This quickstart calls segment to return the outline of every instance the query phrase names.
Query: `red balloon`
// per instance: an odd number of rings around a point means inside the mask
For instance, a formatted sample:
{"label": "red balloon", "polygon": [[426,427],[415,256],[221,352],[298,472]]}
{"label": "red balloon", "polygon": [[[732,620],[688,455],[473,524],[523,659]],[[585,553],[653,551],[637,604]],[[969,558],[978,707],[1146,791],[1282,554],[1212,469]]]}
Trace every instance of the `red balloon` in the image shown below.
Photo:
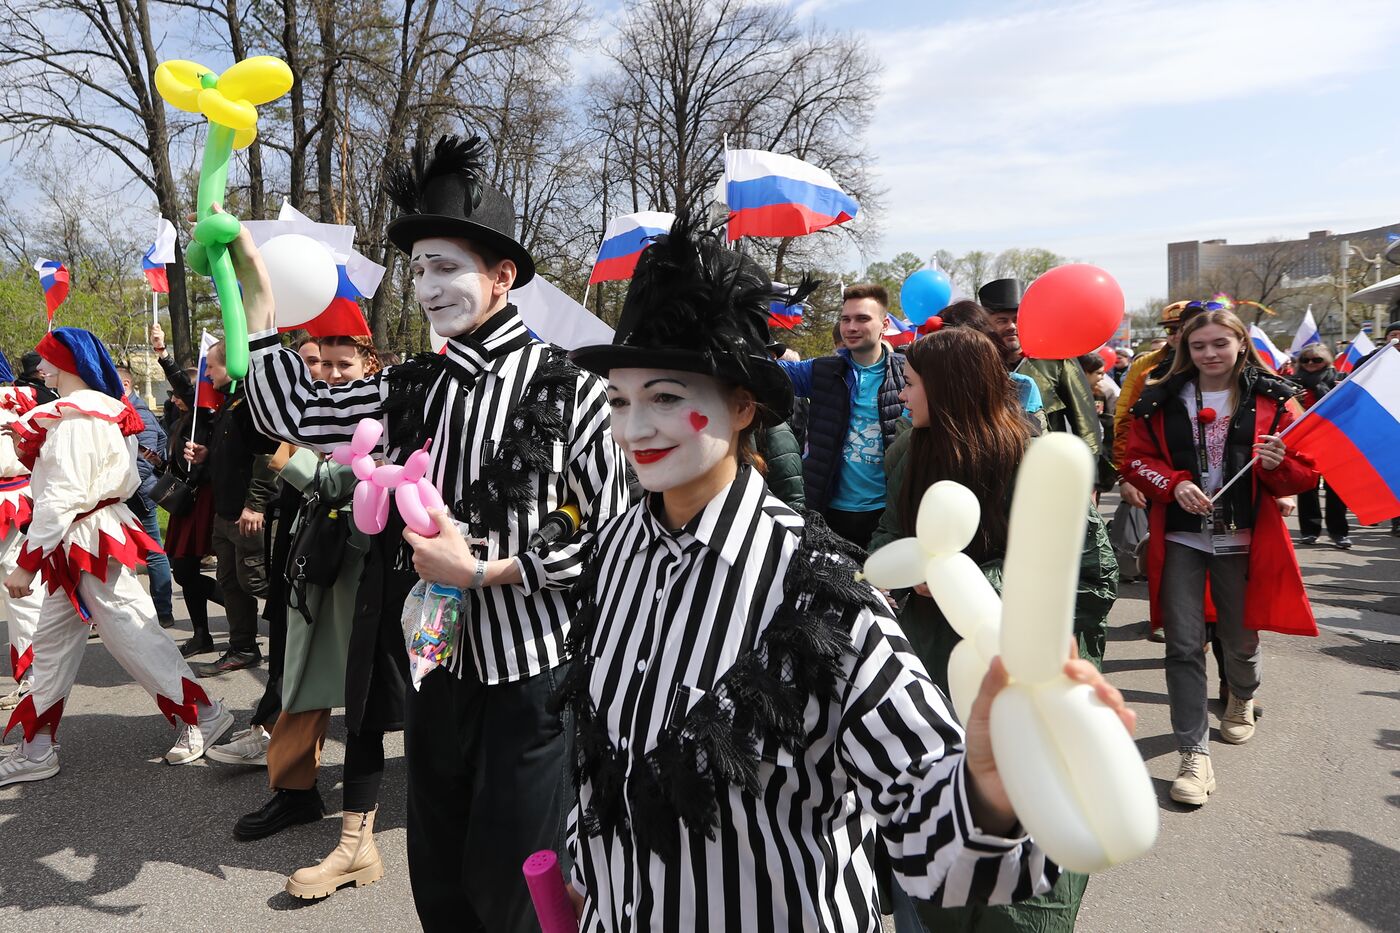
{"label": "red balloon", "polygon": [[1117,354],[1113,349],[1107,346],[1102,346],[1097,351],[1098,355],[1104,362],[1106,370],[1112,370],[1117,361]]}
{"label": "red balloon", "polygon": [[1070,264],[1053,268],[1038,278],[1026,289],[1020,305],[1017,323],[1023,353],[1028,357],[1046,359],[1069,359],[1091,352],[1108,341],[1118,329],[1124,316],[1125,300],[1120,286],[1105,270],[1086,264]]}

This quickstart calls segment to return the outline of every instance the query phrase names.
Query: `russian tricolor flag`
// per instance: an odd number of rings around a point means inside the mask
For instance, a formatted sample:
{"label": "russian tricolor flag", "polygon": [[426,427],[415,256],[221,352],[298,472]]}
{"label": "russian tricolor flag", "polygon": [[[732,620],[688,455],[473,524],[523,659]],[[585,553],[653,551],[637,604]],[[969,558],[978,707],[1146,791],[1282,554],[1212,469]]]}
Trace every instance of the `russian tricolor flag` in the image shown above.
{"label": "russian tricolor flag", "polygon": [[1335,364],[1335,368],[1338,373],[1349,373],[1367,356],[1376,350],[1375,346],[1366,333],[1362,332],[1349,344],[1346,351]]}
{"label": "russian tricolor flag", "polygon": [[1290,355],[1296,356],[1307,346],[1316,343],[1321,343],[1321,338],[1311,310],[1309,305],[1299,326],[1289,350]]}
{"label": "russian tricolor flag", "polygon": [[175,259],[176,232],[173,224],[164,218],[159,218],[155,240],[151,246],[142,257],[142,270],[148,281],[153,292],[166,293],[170,291],[166,265]]}
{"label": "russian tricolor flag", "polygon": [[652,238],[668,232],[675,220],[675,215],[667,212],[645,211],[619,216],[608,223],[588,284],[631,279],[640,255]]}
{"label": "russian tricolor flag", "polygon": [[858,213],[858,204],[842,190],[828,172],[793,157],[764,150],[727,150],[725,161],[725,198],[729,212],[727,234],[730,241],[745,236],[795,237],[852,220]]}
{"label": "russian tricolor flag", "polygon": [[371,336],[371,331],[358,304],[359,298],[364,297],[352,278],[346,263],[337,262],[338,282],[336,294],[326,309],[319,316],[299,327],[316,338],[342,335],[351,336]]}
{"label": "russian tricolor flag", "polygon": [[790,330],[803,323],[804,306],[802,303],[788,304],[785,297],[791,292],[790,288],[785,284],[774,282],[772,286],[776,296],[770,301],[770,311],[768,321],[770,328],[775,327]]}
{"label": "russian tricolor flag", "polygon": [[198,364],[198,372],[196,384],[196,408],[218,409],[223,402],[223,395],[213,384],[207,370],[207,359],[210,348],[219,341],[206,330],[202,332]]}
{"label": "russian tricolor flag", "polygon": [[1364,525],[1400,516],[1400,352],[1390,345],[1320,400],[1283,438],[1288,447],[1311,458],[1319,471]]}
{"label": "russian tricolor flag", "polygon": [[1280,369],[1290,358],[1275,346],[1265,332],[1257,325],[1250,325],[1249,334],[1251,341],[1256,349],[1266,362],[1275,370]]}
{"label": "russian tricolor flag", "polygon": [[892,346],[897,347],[911,343],[918,337],[917,328],[913,325],[896,317],[891,314],[887,314],[887,321],[882,338]]}
{"label": "russian tricolor flag", "polygon": [[55,311],[66,299],[69,293],[70,275],[62,261],[43,259],[34,264],[34,269],[39,273],[41,284],[44,290],[48,320],[52,321]]}

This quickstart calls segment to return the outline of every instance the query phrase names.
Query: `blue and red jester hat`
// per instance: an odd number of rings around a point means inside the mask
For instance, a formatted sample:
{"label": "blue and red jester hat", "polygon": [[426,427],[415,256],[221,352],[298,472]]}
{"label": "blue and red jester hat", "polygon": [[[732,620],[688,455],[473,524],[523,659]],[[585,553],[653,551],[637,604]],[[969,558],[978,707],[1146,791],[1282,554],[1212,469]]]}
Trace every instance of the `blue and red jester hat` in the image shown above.
{"label": "blue and red jester hat", "polygon": [[83,329],[70,327],[58,327],[46,334],[35,348],[41,357],[60,370],[76,376],[89,388],[122,402],[124,410],[118,422],[124,436],[138,435],[143,428],[142,420],[127,398],[123,384],[105,346],[97,336]]}

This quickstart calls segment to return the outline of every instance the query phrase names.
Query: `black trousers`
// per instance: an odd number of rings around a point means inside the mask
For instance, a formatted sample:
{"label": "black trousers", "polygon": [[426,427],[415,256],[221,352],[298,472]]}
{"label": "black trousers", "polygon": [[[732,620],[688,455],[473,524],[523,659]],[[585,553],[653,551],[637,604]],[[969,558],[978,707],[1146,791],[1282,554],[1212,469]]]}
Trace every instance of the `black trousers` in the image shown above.
{"label": "black trousers", "polygon": [[1326,494],[1325,519],[1327,532],[1330,537],[1337,538],[1350,535],[1346,504],[1331,486],[1323,482],[1319,487],[1298,494],[1298,515],[1300,531],[1303,536],[1318,537],[1322,529],[1321,489],[1325,486]]}
{"label": "black trousers", "polygon": [[868,550],[872,538],[879,525],[884,509],[879,509],[867,512],[852,512],[828,508],[821,513],[832,531],[863,549]]}
{"label": "black trousers", "polygon": [[567,671],[565,665],[513,683],[484,686],[469,665],[461,678],[442,668],[426,676],[419,691],[407,690],[405,744],[408,773],[407,842],[411,886],[418,915],[425,932],[537,933],[540,927],[521,871],[525,858],[537,851],[551,848],[563,856],[566,821],[575,799],[571,768],[572,724],[547,710],[548,701]]}

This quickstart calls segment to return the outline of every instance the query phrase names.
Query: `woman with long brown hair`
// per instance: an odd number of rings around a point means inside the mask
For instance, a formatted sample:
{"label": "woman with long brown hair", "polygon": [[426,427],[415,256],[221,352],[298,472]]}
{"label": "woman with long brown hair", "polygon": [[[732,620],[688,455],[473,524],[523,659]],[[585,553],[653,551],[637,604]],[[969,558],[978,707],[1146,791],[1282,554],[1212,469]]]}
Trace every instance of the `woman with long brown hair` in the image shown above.
{"label": "woman with long brown hair", "polygon": [[[920,504],[927,489],[943,479],[961,483],[975,494],[981,507],[981,523],[966,552],[978,563],[994,586],[1000,587],[1015,476],[1034,429],[1022,411],[1013,382],[1008,379],[999,348],[988,335],[973,326],[951,326],[920,339],[906,351],[906,388],[901,396],[914,426],[892,444],[886,460],[889,507],[872,542],[872,551],[899,538],[913,536]],[[1020,906],[937,908],[921,903],[916,910],[903,891],[894,891],[896,928],[901,933],[932,929],[1021,928],[1048,931],[1071,931],[1088,877],[1065,871],[1051,891]],[[1079,656],[1101,665],[1106,638],[1107,616],[1117,594],[1117,567],[1103,522],[1091,506],[1081,566],[1075,625]],[[959,638],[922,584],[905,599],[897,620],[935,683],[947,694],[947,661]]]}
{"label": "woman with long brown hair", "polygon": [[[1317,473],[1277,437],[1300,413],[1293,384],[1270,371],[1253,346],[1244,324],[1229,309],[1199,312],[1183,325],[1171,369],[1150,382],[1135,405],[1124,466],[1124,477],[1149,499],[1148,579],[1152,623],[1164,626],[1166,638],[1165,670],[1172,723],[1181,758],[1170,796],[1179,803],[1202,806],[1217,785],[1209,753],[1206,676],[1206,584],[1214,607],[1229,693],[1220,724],[1221,739],[1231,744],[1245,744],[1255,732],[1254,695],[1260,684],[1259,630],[1316,635],[1316,629],[1290,538],[1273,499],[1298,493],[1317,485]],[[1246,471],[1244,479],[1225,488],[1233,476]]]}

